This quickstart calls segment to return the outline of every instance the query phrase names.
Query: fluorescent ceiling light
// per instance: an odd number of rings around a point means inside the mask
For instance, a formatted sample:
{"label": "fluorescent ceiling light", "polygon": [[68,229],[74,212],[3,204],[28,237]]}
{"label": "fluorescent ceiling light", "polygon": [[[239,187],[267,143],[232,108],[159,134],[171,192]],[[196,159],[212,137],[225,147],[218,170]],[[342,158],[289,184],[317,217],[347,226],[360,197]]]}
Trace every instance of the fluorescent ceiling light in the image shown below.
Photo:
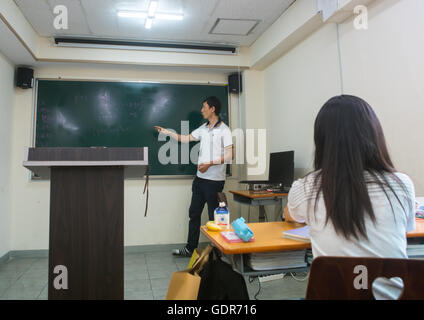
{"label": "fluorescent ceiling light", "polygon": [[148,11],[140,11],[120,10],[119,9],[117,13],[119,17],[135,18],[142,19],[146,19],[145,24],[145,28],[148,29],[152,28],[153,19],[179,21],[183,20],[183,14],[179,13],[174,14],[172,13],[156,13],[158,5],[158,0],[150,0]]}
{"label": "fluorescent ceiling light", "polygon": [[120,17],[137,18],[145,18],[147,17],[147,13],[146,12],[138,11],[118,11],[118,16]]}
{"label": "fluorescent ceiling light", "polygon": [[158,1],[155,0],[151,0],[149,5],[148,14],[149,17],[154,17],[155,15],[158,4]]}
{"label": "fluorescent ceiling light", "polygon": [[146,29],[150,29],[152,26],[153,19],[151,18],[147,18],[146,20],[145,27]]}
{"label": "fluorescent ceiling light", "polygon": [[183,20],[183,15],[181,14],[167,14],[157,13],[155,17],[155,18],[163,20],[179,20],[179,21]]}

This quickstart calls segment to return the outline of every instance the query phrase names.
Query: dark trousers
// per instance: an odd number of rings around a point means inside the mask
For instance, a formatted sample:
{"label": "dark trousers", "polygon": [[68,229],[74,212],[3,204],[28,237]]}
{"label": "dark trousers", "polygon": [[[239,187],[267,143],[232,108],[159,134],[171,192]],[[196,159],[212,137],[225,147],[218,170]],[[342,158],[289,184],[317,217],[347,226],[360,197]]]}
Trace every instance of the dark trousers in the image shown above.
{"label": "dark trousers", "polygon": [[200,234],[201,216],[205,203],[207,203],[209,220],[214,220],[214,211],[218,206],[217,193],[222,192],[225,182],[226,181],[218,181],[203,179],[196,176],[192,185],[192,197],[189,212],[189,230],[188,234],[187,247],[191,252],[197,248]]}

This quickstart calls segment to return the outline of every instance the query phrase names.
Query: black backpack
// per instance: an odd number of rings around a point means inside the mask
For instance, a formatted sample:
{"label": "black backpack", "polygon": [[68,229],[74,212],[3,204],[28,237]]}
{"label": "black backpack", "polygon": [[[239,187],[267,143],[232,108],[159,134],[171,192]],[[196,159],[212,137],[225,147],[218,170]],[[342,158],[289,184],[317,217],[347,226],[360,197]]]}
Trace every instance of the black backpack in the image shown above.
{"label": "black backpack", "polygon": [[198,295],[198,300],[249,300],[249,297],[246,284],[243,276],[239,273],[233,270],[232,266],[221,260],[221,252],[216,248],[213,249],[209,255],[209,259],[200,272],[199,275],[201,279]]}

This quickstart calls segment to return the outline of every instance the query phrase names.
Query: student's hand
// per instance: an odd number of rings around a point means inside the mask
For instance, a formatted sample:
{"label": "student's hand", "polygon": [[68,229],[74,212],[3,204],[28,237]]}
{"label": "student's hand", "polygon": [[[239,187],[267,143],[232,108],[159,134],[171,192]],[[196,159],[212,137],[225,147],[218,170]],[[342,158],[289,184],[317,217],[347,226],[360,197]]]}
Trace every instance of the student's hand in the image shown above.
{"label": "student's hand", "polygon": [[287,205],[284,209],[284,217],[286,222],[296,223],[296,221],[292,218],[290,214]]}
{"label": "student's hand", "polygon": [[168,135],[169,131],[166,129],[162,127],[158,126],[154,126],[154,127],[158,132],[163,134]]}
{"label": "student's hand", "polygon": [[198,170],[202,173],[206,172],[209,168],[210,167],[213,165],[209,163],[202,163],[198,165]]}

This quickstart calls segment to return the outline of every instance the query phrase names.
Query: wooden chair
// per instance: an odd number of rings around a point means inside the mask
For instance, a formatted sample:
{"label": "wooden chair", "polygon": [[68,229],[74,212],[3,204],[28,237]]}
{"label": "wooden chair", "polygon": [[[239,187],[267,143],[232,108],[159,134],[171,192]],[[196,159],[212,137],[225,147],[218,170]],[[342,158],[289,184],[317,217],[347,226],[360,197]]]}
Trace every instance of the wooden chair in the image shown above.
{"label": "wooden chair", "polygon": [[373,258],[351,257],[317,257],[313,262],[310,269],[310,274],[307,289],[306,299],[333,299],[338,300],[353,299],[370,300],[375,299],[373,293],[372,285],[375,279],[382,277],[388,278],[397,277],[401,278],[403,282],[403,291],[400,293],[399,300],[418,299],[424,299],[424,260],[400,259]]}

